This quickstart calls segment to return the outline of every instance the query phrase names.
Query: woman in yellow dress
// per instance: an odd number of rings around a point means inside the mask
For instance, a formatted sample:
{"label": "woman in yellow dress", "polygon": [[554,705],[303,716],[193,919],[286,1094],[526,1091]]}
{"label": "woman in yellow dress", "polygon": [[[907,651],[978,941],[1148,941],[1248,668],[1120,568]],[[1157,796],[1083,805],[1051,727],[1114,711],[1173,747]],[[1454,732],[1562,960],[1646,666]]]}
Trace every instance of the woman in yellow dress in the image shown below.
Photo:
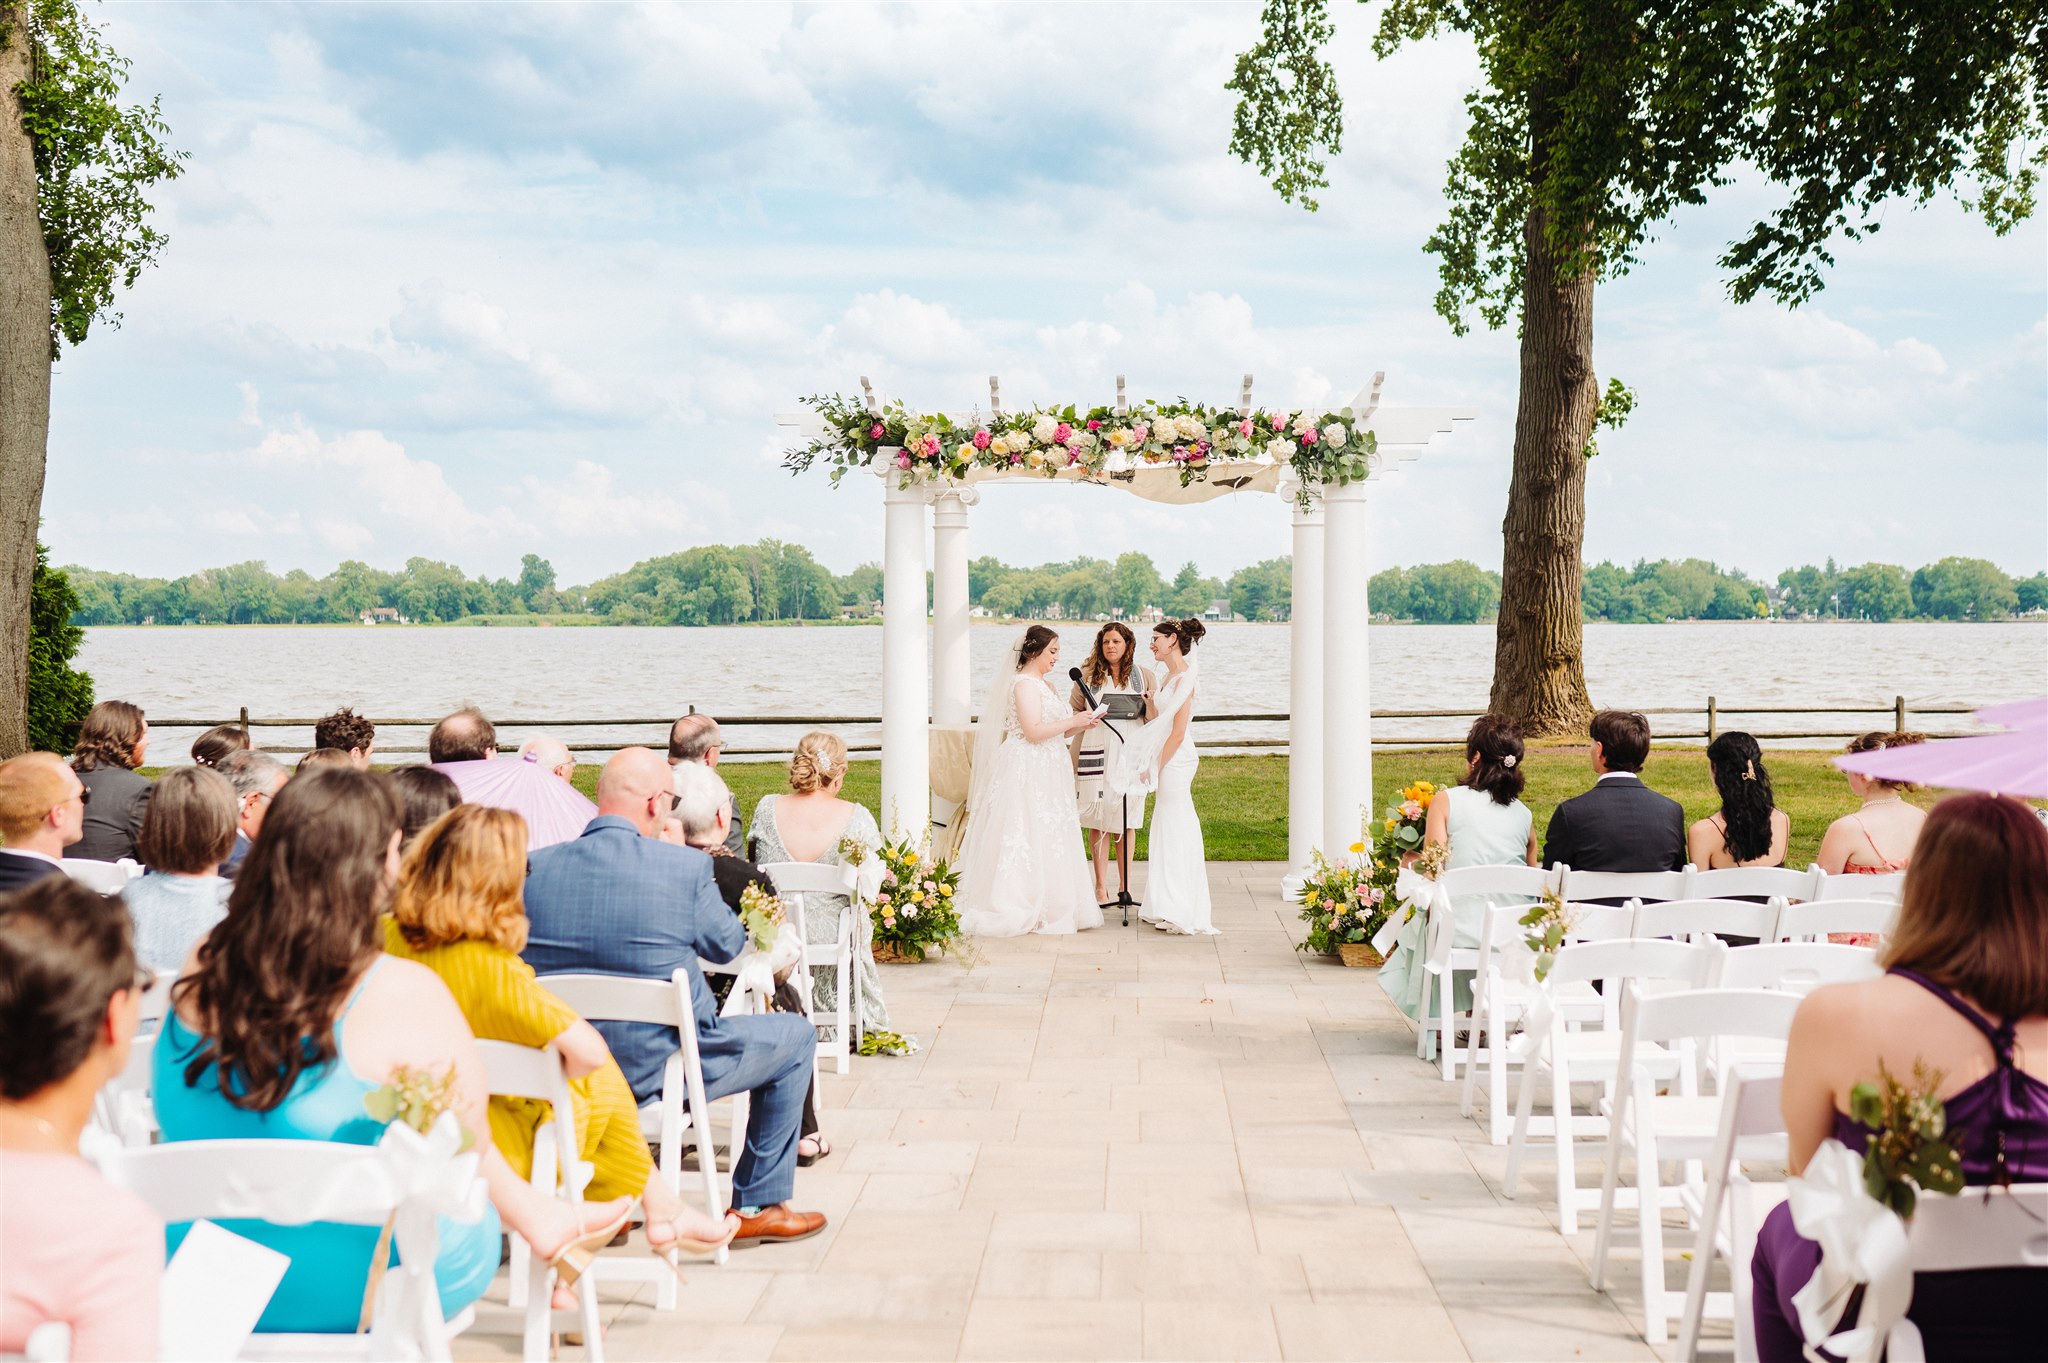
{"label": "woman in yellow dress", "polygon": [[[405,856],[386,934],[386,951],[424,964],[444,980],[478,1039],[538,1048],[551,1044],[564,1059],[583,1158],[595,1171],[584,1198],[601,1201],[623,1195],[642,1199],[649,1249],[656,1254],[711,1251],[732,1238],[732,1227],[689,1206],[657,1176],[630,1087],[598,1031],[536,980],[534,971],[520,956],[528,930],[522,897],[527,851],[527,824],[515,812],[463,803],[423,830]],[[549,1110],[545,1101],[493,1096],[488,1119],[495,1146],[522,1176],[530,1176],[536,1129]]]}

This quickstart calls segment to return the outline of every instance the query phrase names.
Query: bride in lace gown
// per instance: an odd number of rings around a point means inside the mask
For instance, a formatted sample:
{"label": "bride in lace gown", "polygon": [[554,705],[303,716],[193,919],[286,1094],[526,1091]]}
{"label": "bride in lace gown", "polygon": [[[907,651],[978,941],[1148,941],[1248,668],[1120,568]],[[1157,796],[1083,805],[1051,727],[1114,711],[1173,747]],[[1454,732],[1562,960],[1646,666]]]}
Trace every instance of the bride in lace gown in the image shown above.
{"label": "bride in lace gown", "polygon": [[1152,654],[1165,668],[1165,678],[1157,692],[1157,715],[1125,744],[1110,772],[1111,788],[1133,792],[1157,791],[1148,854],[1145,905],[1140,917],[1162,930],[1189,935],[1214,935],[1202,829],[1190,791],[1199,759],[1190,731],[1198,668],[1189,654],[1207,630],[1198,618],[1158,623],[1151,640]]}
{"label": "bride in lace gown", "polygon": [[1103,924],[1081,838],[1068,737],[1099,722],[1100,710],[1076,713],[1046,679],[1059,657],[1059,637],[1046,626],[1034,625],[1012,647],[1007,668],[1001,667],[978,719],[967,828],[960,858],[961,876],[958,893],[964,931],[969,935],[1015,936],[1027,933],[1069,933]]}

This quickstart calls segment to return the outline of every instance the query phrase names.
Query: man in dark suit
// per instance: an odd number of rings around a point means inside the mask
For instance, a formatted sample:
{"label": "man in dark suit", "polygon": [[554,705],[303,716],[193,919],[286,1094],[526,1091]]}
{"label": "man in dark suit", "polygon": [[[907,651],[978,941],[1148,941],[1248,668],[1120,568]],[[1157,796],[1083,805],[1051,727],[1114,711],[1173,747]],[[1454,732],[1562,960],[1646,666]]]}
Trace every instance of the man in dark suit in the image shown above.
{"label": "man in dark suit", "polygon": [[[710,716],[692,712],[674,721],[669,738],[668,761],[672,769],[685,762],[698,763],[715,772],[723,747],[722,734],[716,720]],[[722,846],[733,857],[742,857],[745,845],[743,820],[735,796],[728,803],[728,827]]]}
{"label": "man in dark suit", "polygon": [[32,751],[0,763],[0,845],[0,892],[12,891],[64,872],[60,860],[65,848],[80,841],[88,796],[78,775],[56,754]]}
{"label": "man in dark suit", "polygon": [[[524,957],[538,973],[583,972],[666,980],[679,968],[687,970],[707,1093],[713,1099],[741,1092],[751,1093],[747,1138],[734,1169],[735,1244],[786,1242],[814,1236],[826,1225],[824,1215],[790,1209],[802,1109],[812,1076],[816,1031],[805,1017],[777,1014],[721,1018],[698,965],[699,956],[721,964],[734,958],[746,945],[746,931],[719,895],[707,854],[680,844],[668,765],[650,748],[624,748],[605,765],[597,784],[598,813],[578,839],[539,850],[530,857],[525,895],[529,932]],[[680,1044],[673,1029],[651,1024],[597,1022],[638,1101],[645,1103],[660,1095],[664,1065]]]}
{"label": "man in dark suit", "polygon": [[1649,753],[1650,725],[1641,713],[1608,710],[1597,713],[1591,723],[1591,760],[1597,779],[1592,789],[1557,806],[1547,826],[1543,855],[1545,866],[1567,865],[1576,870],[1611,872],[1650,872],[1682,869],[1686,863],[1683,810],[1679,803],[1647,787],[1638,775]]}

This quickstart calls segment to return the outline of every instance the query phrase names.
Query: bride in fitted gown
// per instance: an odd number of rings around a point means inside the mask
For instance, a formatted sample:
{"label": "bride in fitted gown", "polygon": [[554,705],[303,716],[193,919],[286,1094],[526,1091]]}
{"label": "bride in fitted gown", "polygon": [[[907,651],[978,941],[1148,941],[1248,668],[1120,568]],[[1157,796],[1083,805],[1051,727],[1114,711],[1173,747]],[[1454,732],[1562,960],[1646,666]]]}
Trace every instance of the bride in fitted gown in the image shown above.
{"label": "bride in fitted gown", "polygon": [[1057,934],[1102,926],[1103,921],[1081,837],[1068,737],[1098,722],[1100,710],[1076,713],[1046,678],[1058,658],[1059,637],[1046,626],[1032,626],[1013,645],[978,716],[967,828],[960,856],[961,877],[957,894],[964,932],[973,936],[1015,936],[1033,932]]}
{"label": "bride in fitted gown", "polygon": [[1152,654],[1167,670],[1156,699],[1158,713],[1120,751],[1109,777],[1112,790],[1157,791],[1148,851],[1145,902],[1141,918],[1166,931],[1191,935],[1214,935],[1202,829],[1190,792],[1199,759],[1190,731],[1198,669],[1189,653],[1206,631],[1199,619],[1159,623],[1152,637]]}

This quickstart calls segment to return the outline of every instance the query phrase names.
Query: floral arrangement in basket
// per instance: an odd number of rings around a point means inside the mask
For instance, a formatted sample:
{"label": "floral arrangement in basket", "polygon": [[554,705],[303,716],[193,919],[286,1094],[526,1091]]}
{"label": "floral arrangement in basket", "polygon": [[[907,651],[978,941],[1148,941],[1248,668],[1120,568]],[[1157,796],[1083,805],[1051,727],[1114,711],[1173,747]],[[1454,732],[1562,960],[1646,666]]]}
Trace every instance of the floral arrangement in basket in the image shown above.
{"label": "floral arrangement in basket", "polygon": [[1297,949],[1326,955],[1341,954],[1342,946],[1366,946],[1385,922],[1391,907],[1391,878],[1385,874],[1385,864],[1367,851],[1362,841],[1331,860],[1318,849],[1312,853],[1312,865],[1299,890],[1300,916],[1309,930]]}
{"label": "floral arrangement in basket", "polygon": [[931,951],[959,951],[963,943],[960,919],[954,901],[959,875],[947,862],[931,859],[926,846],[907,837],[883,844],[874,854],[879,858],[883,872],[880,885],[868,907],[873,927],[873,938],[877,959],[923,961]]}
{"label": "floral arrangement in basket", "polygon": [[1178,469],[1182,486],[1207,479],[1212,468],[1237,462],[1291,465],[1302,484],[1301,496],[1323,483],[1346,484],[1367,478],[1377,446],[1373,432],[1356,430],[1353,408],[1330,411],[1206,407],[1180,399],[1172,403],[1142,402],[1120,413],[1115,407],[1043,406],[960,423],[943,413],[915,413],[897,402],[871,407],[865,399],[832,394],[802,399],[822,416],[828,431],[785,454],[784,465],[799,474],[821,459],[831,464],[834,486],[849,470],[867,467],[883,456],[893,461],[906,485],[915,476],[957,481],[977,468],[1057,476],[1071,469],[1093,478],[1129,478],[1137,467],[1162,466]]}

